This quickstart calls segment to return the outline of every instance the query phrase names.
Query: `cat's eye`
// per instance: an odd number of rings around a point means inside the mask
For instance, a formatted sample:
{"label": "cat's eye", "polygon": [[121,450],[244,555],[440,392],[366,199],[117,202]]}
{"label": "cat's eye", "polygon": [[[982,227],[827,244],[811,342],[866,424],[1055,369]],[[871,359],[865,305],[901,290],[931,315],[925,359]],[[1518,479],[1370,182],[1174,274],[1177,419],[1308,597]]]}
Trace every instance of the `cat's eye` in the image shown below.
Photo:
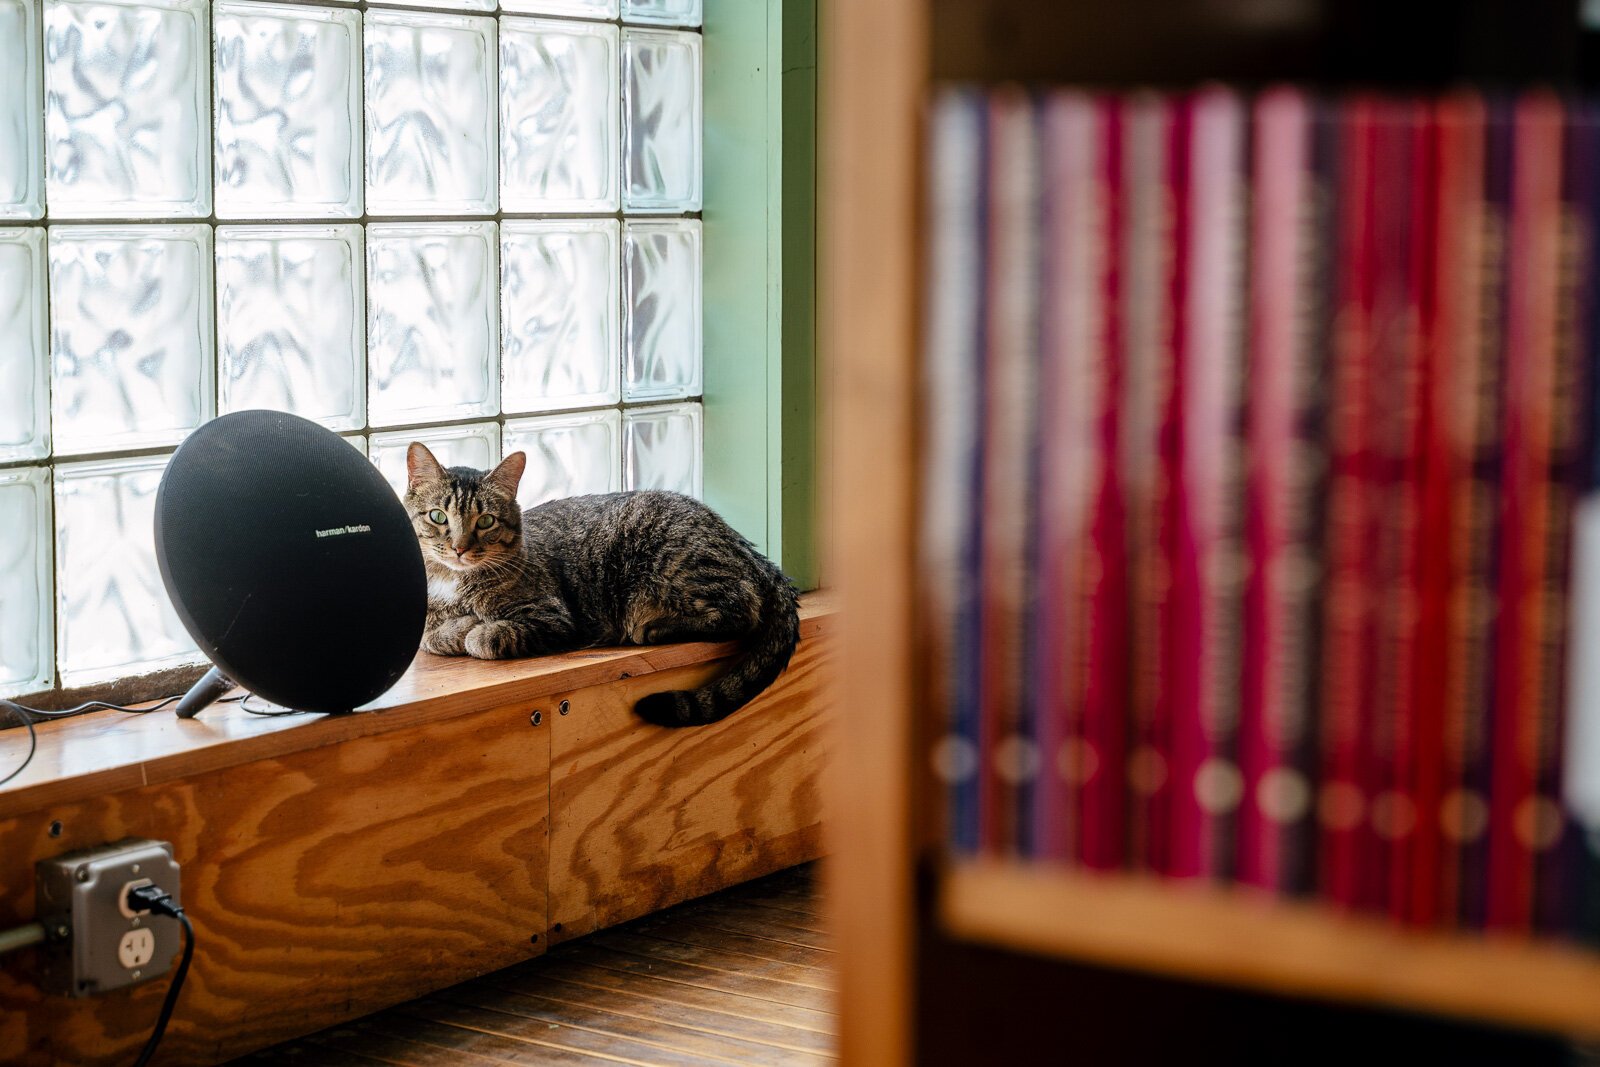
{"label": "cat's eye", "polygon": [[428,512],[427,517],[429,521],[437,525],[443,526],[447,524],[448,518],[446,514],[440,509],[433,509]]}
{"label": "cat's eye", "polygon": [[476,527],[480,530],[487,530],[493,527],[496,523],[495,517],[491,515],[485,514],[479,517],[476,521]]}

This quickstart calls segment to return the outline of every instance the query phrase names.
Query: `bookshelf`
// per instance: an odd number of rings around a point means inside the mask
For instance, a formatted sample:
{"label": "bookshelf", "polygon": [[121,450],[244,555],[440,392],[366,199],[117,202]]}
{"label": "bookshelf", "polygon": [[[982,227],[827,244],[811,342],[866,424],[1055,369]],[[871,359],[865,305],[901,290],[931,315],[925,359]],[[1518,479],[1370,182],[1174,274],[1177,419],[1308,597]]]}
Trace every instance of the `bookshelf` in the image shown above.
{"label": "bookshelf", "polygon": [[[934,846],[939,832],[917,709],[925,670],[915,640],[914,524],[918,444],[939,429],[917,423],[920,276],[921,108],[928,85],[952,79],[1179,85],[1211,77],[1249,85],[1280,79],[1339,86],[1437,87],[1457,83],[1582,85],[1596,48],[1569,4],[1236,2],[1147,0],[1117,5],[1019,0],[842,0],[822,7],[819,293],[831,461],[831,582],[841,593],[843,648],[830,800],[830,903],[840,956],[842,1054],[846,1065],[951,1062],[956,1053],[938,1047],[928,1003],[949,1006],[952,985],[998,983],[1041,958],[1159,976],[1190,984],[1594,1040],[1600,1039],[1600,956],[1565,944],[1422,932],[1239,890],[1001,863],[941,864]],[[977,980],[954,962],[968,949],[998,950]]]}

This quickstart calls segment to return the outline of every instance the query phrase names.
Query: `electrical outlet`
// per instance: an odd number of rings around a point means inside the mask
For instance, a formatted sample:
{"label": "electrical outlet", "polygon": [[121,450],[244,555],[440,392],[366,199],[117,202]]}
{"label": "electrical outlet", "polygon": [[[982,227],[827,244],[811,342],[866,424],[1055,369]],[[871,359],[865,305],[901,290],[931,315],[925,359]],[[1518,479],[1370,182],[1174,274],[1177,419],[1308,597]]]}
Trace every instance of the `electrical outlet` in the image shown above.
{"label": "electrical outlet", "polygon": [[155,883],[181,904],[179,870],[169,843],[135,838],[63,854],[36,864],[37,912],[48,933],[41,984],[48,990],[76,997],[90,996],[164,975],[181,945],[180,925],[171,918],[133,911],[127,907],[127,892],[140,885]]}

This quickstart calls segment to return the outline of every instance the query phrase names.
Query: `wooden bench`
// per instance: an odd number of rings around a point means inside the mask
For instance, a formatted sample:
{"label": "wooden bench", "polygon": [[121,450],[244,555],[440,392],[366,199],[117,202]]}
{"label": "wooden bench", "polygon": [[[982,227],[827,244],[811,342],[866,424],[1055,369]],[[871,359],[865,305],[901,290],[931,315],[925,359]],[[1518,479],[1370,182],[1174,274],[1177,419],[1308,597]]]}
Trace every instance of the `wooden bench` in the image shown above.
{"label": "wooden bench", "polygon": [[[261,718],[226,704],[194,720],[101,713],[39,726],[39,751],[26,773],[0,789],[0,929],[33,920],[35,860],[129,835],[171,841],[182,866],[182,896],[198,933],[195,961],[159,1058],[165,1062],[214,1063],[541,954],[548,946],[820,855],[827,676],[834,649],[836,615],[825,593],[804,598],[801,645],[784,676],[758,700],[718,725],[673,732],[634,719],[630,707],[643,692],[693,686],[715,674],[733,646],[698,644],[592,651],[542,659],[488,663],[421,655],[405,678],[370,711],[343,717]],[[35,949],[0,957],[0,1063],[126,1064],[149,1034],[167,986],[165,978],[85,1000],[46,996],[37,989]],[[23,730],[0,733],[0,767],[14,767],[27,750]]]}

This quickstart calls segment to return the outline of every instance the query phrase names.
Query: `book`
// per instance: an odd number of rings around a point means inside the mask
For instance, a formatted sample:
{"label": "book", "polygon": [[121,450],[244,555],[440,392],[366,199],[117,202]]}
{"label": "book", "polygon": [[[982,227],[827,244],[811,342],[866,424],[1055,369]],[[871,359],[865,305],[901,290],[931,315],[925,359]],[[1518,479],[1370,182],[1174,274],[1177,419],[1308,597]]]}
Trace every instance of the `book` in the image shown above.
{"label": "book", "polygon": [[1403,917],[1408,903],[1416,813],[1411,773],[1415,757],[1415,689],[1420,607],[1420,524],[1425,488],[1421,458],[1427,424],[1424,413],[1428,384],[1421,327],[1433,267],[1431,223],[1435,178],[1427,112],[1419,101],[1385,101],[1378,110],[1373,167],[1381,177],[1374,200],[1372,359],[1371,518],[1370,608],[1371,660],[1369,727],[1362,741],[1363,789],[1368,799],[1368,817],[1360,832],[1364,840],[1360,896],[1361,906]]}
{"label": "book", "polygon": [[1123,256],[1121,423],[1119,429],[1119,466],[1125,511],[1128,576],[1129,681],[1128,685],[1127,840],[1130,867],[1157,872],[1165,868],[1168,839],[1166,719],[1166,605],[1170,580],[1162,539],[1170,485],[1162,464],[1162,435],[1174,373],[1168,281],[1173,253],[1167,238],[1173,225],[1172,204],[1167,192],[1169,107],[1164,97],[1150,92],[1131,95],[1123,105],[1124,166],[1122,196],[1127,209],[1120,237]]}
{"label": "book", "polygon": [[1051,194],[1045,204],[1041,331],[1037,533],[1039,594],[1033,630],[1033,685],[1037,694],[1040,771],[1036,805],[1038,855],[1059,861],[1076,860],[1084,827],[1080,801],[1083,734],[1082,688],[1087,668],[1084,653],[1087,620],[1082,611],[1082,575],[1090,517],[1090,484],[1096,464],[1103,461],[1093,432],[1100,387],[1095,379],[1105,306],[1099,289],[1110,244],[1104,236],[1108,198],[1100,187],[1104,133],[1096,100],[1081,92],[1051,95],[1042,106],[1044,181]]}
{"label": "book", "polygon": [[1460,910],[1461,851],[1446,822],[1446,800],[1454,795],[1459,824],[1464,724],[1474,694],[1467,681],[1475,668],[1470,643],[1460,631],[1471,617],[1455,605],[1468,594],[1476,596],[1484,579],[1474,575],[1474,557],[1485,538],[1483,517],[1474,513],[1474,457],[1478,384],[1483,348],[1479,337],[1483,264],[1484,105],[1477,95],[1463,90],[1435,102],[1429,124],[1434,188],[1428,225],[1432,263],[1421,306],[1425,392],[1421,402],[1421,478],[1416,665],[1412,688],[1412,756],[1406,769],[1415,813],[1414,837],[1406,862],[1408,883],[1399,917],[1421,927],[1455,922]]}
{"label": "book", "polygon": [[940,428],[922,442],[919,556],[919,644],[927,671],[929,704],[943,714],[932,753],[934,778],[942,787],[947,846],[954,854],[973,854],[978,846],[977,578],[979,441],[982,413],[978,371],[983,342],[985,163],[986,118],[984,97],[977,92],[949,90],[939,95],[929,107],[927,226],[931,241],[925,284],[928,293],[921,403],[925,424]]}
{"label": "book", "polygon": [[1034,586],[1030,574],[1038,368],[1038,319],[1041,200],[1038,123],[1033,101],[1014,87],[989,96],[989,164],[988,291],[983,373],[985,377],[980,499],[980,741],[980,851],[998,854],[1032,852],[1031,791],[1038,765],[1032,699],[1036,694],[1028,679],[1026,622]]}
{"label": "book", "polygon": [[1081,750],[1074,762],[1082,795],[1078,859],[1086,867],[1099,870],[1120,869],[1126,857],[1125,809],[1126,707],[1128,684],[1128,563],[1120,464],[1124,318],[1125,273],[1119,236],[1124,230],[1124,203],[1114,194],[1122,185],[1125,171],[1124,110],[1116,100],[1102,100],[1097,111],[1101,132],[1100,169],[1095,191],[1103,218],[1094,246],[1101,250],[1097,300],[1102,309],[1097,337],[1091,346],[1084,388],[1093,397],[1087,540],[1079,562],[1079,637],[1073,644],[1080,658],[1079,676],[1082,680]]}
{"label": "book", "polygon": [[1498,578],[1500,610],[1495,638],[1496,682],[1493,717],[1486,924],[1493,929],[1527,931],[1532,926],[1534,855],[1549,828],[1536,788],[1551,681],[1543,649],[1546,620],[1543,590],[1551,565],[1551,528],[1561,504],[1550,477],[1552,454],[1557,442],[1557,321],[1561,212],[1562,109],[1552,94],[1531,92],[1514,103],[1510,257],[1514,267],[1509,278],[1504,363],[1504,469],[1501,497],[1501,547]]}
{"label": "book", "polygon": [[1373,319],[1373,292],[1376,102],[1362,96],[1349,101],[1340,120],[1336,234],[1336,268],[1331,287],[1336,305],[1328,427],[1329,473],[1325,535],[1325,610],[1320,669],[1318,832],[1316,855],[1318,893],[1335,906],[1354,908],[1362,905],[1368,798],[1362,751],[1371,726],[1367,699],[1371,668],[1371,552],[1368,535],[1373,508],[1370,461]]}
{"label": "book", "polygon": [[1564,109],[1561,209],[1556,280],[1556,295],[1544,574],[1538,588],[1538,650],[1540,674],[1534,792],[1531,808],[1531,845],[1534,855],[1533,929],[1550,934],[1570,931],[1577,906],[1577,829],[1564,802],[1562,776],[1569,654],[1589,655],[1569,643],[1572,602],[1572,549],[1577,500],[1582,491],[1588,426],[1595,414],[1589,405],[1594,294],[1586,282],[1595,273],[1595,223],[1600,177],[1600,127],[1593,105],[1570,105]]}
{"label": "book", "polygon": [[1171,576],[1167,646],[1169,690],[1170,841],[1165,872],[1174,877],[1228,877],[1232,874],[1234,818],[1242,787],[1235,753],[1239,696],[1240,612],[1244,571],[1241,535],[1243,441],[1241,315],[1244,113],[1238,97],[1226,90],[1210,87],[1178,101],[1173,125],[1169,163],[1175,210],[1172,297],[1175,384],[1168,407],[1164,461],[1172,486],[1165,549]]}
{"label": "book", "polygon": [[1243,606],[1244,635],[1240,691],[1239,763],[1243,786],[1239,810],[1237,878],[1241,883],[1290,894],[1308,889],[1312,803],[1311,747],[1315,690],[1307,681],[1315,675],[1320,557],[1321,500],[1327,459],[1322,443],[1327,324],[1321,295],[1326,284],[1329,142],[1317,104],[1299,90],[1276,89],[1259,96],[1254,105],[1248,373],[1248,469],[1245,537],[1249,571]]}

